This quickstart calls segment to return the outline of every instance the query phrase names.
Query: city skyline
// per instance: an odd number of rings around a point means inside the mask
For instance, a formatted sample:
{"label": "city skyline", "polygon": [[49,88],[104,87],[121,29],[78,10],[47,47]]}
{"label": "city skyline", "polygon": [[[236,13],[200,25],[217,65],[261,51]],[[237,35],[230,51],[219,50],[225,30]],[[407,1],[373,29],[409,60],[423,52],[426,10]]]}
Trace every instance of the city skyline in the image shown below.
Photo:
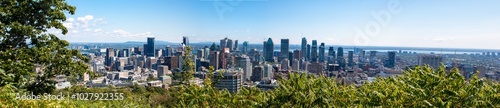
{"label": "city skyline", "polygon": [[[321,0],[315,1],[293,1],[289,2],[273,0],[258,0],[235,2],[204,0],[200,1],[194,0],[181,1],[177,0],[148,2],[132,1],[77,1],[71,0],[67,2],[78,7],[75,15],[67,15],[67,21],[63,24],[70,30],[66,36],[57,35],[70,42],[113,42],[142,41],[146,37],[153,37],[157,40],[172,42],[182,42],[182,36],[188,36],[192,43],[201,42],[216,42],[225,37],[229,37],[235,40],[247,41],[251,44],[259,44],[271,37],[276,43],[280,39],[290,39],[290,45],[302,44],[300,38],[305,37],[309,40],[318,40],[328,45],[380,46],[427,47],[459,48],[496,49],[499,44],[494,40],[498,40],[500,33],[496,31],[500,26],[500,16],[493,14],[500,9],[494,5],[497,1],[483,1],[479,2],[469,1],[409,1],[405,0],[397,1],[392,0],[380,1],[325,1]],[[365,27],[375,24],[381,25],[379,30],[373,28],[370,30],[376,30],[369,36],[359,36],[358,31],[370,35],[365,29]],[[378,16],[385,12],[390,12],[389,18],[384,21],[377,21]],[[220,9],[231,9],[219,15]],[[400,10],[392,13],[391,9]],[[215,8],[220,6],[226,6],[226,8]],[[57,33],[57,31],[48,31],[52,33]],[[112,4],[112,8],[107,7]]]}

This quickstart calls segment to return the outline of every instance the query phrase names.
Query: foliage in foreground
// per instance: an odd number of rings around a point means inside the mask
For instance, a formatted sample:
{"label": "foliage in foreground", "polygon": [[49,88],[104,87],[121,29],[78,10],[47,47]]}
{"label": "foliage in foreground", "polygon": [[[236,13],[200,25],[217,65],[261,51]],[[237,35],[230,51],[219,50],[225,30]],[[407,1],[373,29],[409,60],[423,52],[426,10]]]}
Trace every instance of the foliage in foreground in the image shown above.
{"label": "foliage in foreground", "polygon": [[[165,91],[141,87],[135,86],[131,88],[113,89],[104,89],[104,91],[109,90],[119,90],[116,92],[126,92],[128,99],[121,101],[25,101],[13,100],[12,95],[9,95],[8,87],[1,87],[0,106],[34,106],[38,107],[49,106],[79,107],[86,106],[90,107],[101,106],[115,107],[117,106],[148,107],[156,107],[160,106],[173,107],[364,107],[368,106],[403,107],[500,107],[500,85],[496,82],[491,82],[483,79],[479,79],[476,75],[469,80],[465,80],[463,76],[455,69],[447,73],[443,67],[433,70],[428,67],[418,67],[414,69],[406,71],[403,75],[397,77],[387,78],[378,78],[373,82],[357,87],[353,85],[345,86],[335,82],[333,78],[319,77],[303,74],[290,74],[288,79],[279,79],[280,84],[279,88],[271,91],[262,91],[256,88],[244,89],[236,93],[230,93],[226,90],[219,90],[215,89],[208,84],[208,86],[202,87],[191,85],[182,86]],[[89,90],[97,90],[99,89],[72,88],[66,92],[81,92],[80,89]]]}

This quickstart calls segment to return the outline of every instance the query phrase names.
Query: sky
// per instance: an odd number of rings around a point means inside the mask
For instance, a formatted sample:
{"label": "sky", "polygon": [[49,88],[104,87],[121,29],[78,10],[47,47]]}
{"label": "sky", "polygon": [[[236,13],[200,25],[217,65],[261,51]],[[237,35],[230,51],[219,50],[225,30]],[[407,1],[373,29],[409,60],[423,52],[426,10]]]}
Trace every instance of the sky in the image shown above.
{"label": "sky", "polygon": [[[239,40],[240,42],[247,41],[251,44],[259,44],[271,37],[275,43],[279,43],[279,39],[288,38],[291,44],[300,44],[302,37],[306,37],[309,43],[313,40],[331,45],[384,46],[432,47],[449,48],[466,48],[499,49],[500,43],[500,9],[500,0],[66,0],[71,5],[76,6],[76,11],[74,15],[67,14],[67,20],[63,23],[70,31],[65,35],[58,34],[60,38],[73,42],[111,42],[146,41],[146,37],[154,37],[158,40],[180,43],[183,36],[188,36],[191,42],[216,42],[225,37]],[[49,32],[57,34],[57,30],[52,30]]]}

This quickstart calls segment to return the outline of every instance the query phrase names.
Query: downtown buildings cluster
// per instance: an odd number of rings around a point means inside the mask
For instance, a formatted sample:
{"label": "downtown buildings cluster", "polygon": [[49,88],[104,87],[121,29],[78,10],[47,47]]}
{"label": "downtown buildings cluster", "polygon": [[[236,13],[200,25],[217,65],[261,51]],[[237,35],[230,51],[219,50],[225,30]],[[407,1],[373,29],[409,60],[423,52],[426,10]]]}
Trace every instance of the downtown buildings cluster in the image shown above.
{"label": "downtown buildings cluster", "polygon": [[[459,68],[464,76],[469,77],[476,71],[481,71],[480,77],[489,77],[493,79],[498,79],[498,72],[496,66],[487,66],[474,63],[468,63],[465,61],[457,61],[456,55],[444,54],[418,54],[415,52],[399,51],[385,51],[385,52],[374,50],[369,51],[354,47],[346,50],[342,47],[338,47],[328,46],[315,40],[309,41],[303,37],[299,48],[291,49],[290,39],[280,39],[280,44],[276,44],[271,37],[262,43],[262,45],[252,46],[246,41],[240,44],[235,40],[226,37],[221,39],[219,43],[213,43],[210,45],[190,45],[188,37],[183,37],[182,43],[175,45],[168,45],[165,47],[158,47],[155,43],[155,38],[149,37],[144,45],[120,49],[110,48],[96,48],[100,51],[95,51],[85,54],[91,58],[90,66],[92,71],[102,74],[103,76],[96,79],[87,79],[82,83],[90,87],[106,87],[110,85],[117,86],[131,86],[135,84],[146,86],[154,86],[168,88],[177,84],[178,74],[183,71],[183,60],[182,56],[185,52],[187,46],[191,46],[193,50],[190,58],[194,61],[196,71],[195,78],[191,81],[202,86],[203,79],[207,77],[208,67],[213,67],[218,72],[223,72],[223,79],[217,83],[215,87],[222,89],[226,89],[232,92],[236,92],[243,87],[250,87],[255,86],[265,90],[272,89],[279,86],[277,82],[278,76],[286,78],[288,73],[300,73],[326,76],[335,78],[338,83],[360,85],[364,83],[373,81],[377,77],[388,77],[402,74],[404,69],[412,68],[417,65],[429,65],[436,68],[444,63],[448,69],[455,67]],[[460,55],[466,57],[474,57],[477,55]]]}

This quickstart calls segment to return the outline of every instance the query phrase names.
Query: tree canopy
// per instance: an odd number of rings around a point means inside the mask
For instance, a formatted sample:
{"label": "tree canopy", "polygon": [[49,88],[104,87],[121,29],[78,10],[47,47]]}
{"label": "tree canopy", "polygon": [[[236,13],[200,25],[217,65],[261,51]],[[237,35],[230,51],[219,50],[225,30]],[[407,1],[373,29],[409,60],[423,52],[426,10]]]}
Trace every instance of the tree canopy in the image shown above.
{"label": "tree canopy", "polygon": [[[55,88],[55,83],[52,79],[57,75],[62,75],[73,76],[82,75],[88,71],[88,67],[84,62],[88,62],[88,58],[80,54],[78,50],[73,50],[66,48],[69,44],[67,41],[59,39],[56,35],[46,32],[50,29],[60,30],[63,35],[68,32],[67,28],[63,26],[62,22],[66,20],[66,13],[74,15],[76,7],[69,5],[65,0],[1,0],[0,5],[0,86],[12,85],[18,89],[26,89],[37,94],[39,93],[52,92]],[[34,68],[38,68],[42,73],[36,73]]]}

